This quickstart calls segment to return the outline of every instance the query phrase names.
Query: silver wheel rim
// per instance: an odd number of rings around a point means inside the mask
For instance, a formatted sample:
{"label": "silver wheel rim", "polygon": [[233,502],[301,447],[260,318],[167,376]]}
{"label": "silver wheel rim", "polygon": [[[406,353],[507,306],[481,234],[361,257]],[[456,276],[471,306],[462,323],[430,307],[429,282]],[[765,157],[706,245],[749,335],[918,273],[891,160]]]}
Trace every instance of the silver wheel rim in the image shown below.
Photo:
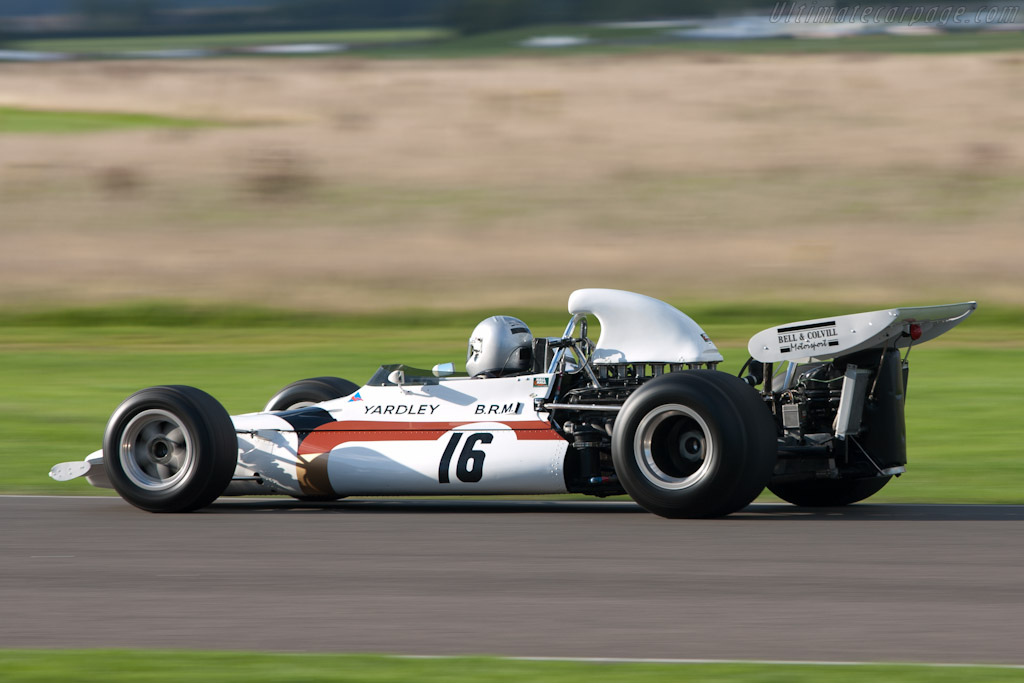
{"label": "silver wheel rim", "polygon": [[638,425],[634,439],[634,455],[641,472],[650,483],[660,488],[671,490],[686,489],[699,483],[708,476],[717,456],[714,442],[707,424],[699,414],[689,407],[679,404],[667,404],[658,407],[647,413]]}
{"label": "silver wheel rim", "polygon": [[182,485],[189,477],[195,466],[195,449],[188,431],[180,419],[168,411],[157,409],[150,409],[142,412],[132,418],[123,431],[120,441],[120,462],[123,472],[134,485],[149,491],[166,491]]}

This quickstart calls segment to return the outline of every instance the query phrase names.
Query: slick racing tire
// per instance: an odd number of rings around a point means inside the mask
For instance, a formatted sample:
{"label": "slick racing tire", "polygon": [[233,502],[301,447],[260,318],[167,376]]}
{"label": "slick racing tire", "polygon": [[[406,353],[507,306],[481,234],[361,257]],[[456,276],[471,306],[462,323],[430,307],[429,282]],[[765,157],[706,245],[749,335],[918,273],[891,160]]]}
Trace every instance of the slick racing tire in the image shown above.
{"label": "slick racing tire", "polygon": [[309,406],[321,402],[351,395],[358,390],[359,386],[350,381],[335,377],[317,377],[294,382],[281,389],[266,405],[264,412],[291,410]]}
{"label": "slick racing tire", "polygon": [[650,512],[669,518],[703,518],[727,515],[748,505],[763,489],[772,473],[777,455],[776,427],[770,412],[753,389],[743,381],[726,373],[712,370],[694,370],[655,377],[635,391],[625,402],[613,426],[612,454],[615,470],[626,492],[639,504]]}
{"label": "slick racing tire", "polygon": [[887,484],[891,477],[875,477],[875,478],[839,480],[823,479],[769,483],[768,488],[773,494],[788,502],[801,507],[836,507],[849,505],[863,500],[875,494]]}
{"label": "slick racing tire", "polygon": [[152,512],[189,512],[210,504],[228,487],[237,464],[238,442],[231,419],[223,406],[207,393],[189,386],[158,386],[139,391],[127,398],[113,414],[108,422],[103,442],[104,465],[111,484],[124,499],[139,508]]}

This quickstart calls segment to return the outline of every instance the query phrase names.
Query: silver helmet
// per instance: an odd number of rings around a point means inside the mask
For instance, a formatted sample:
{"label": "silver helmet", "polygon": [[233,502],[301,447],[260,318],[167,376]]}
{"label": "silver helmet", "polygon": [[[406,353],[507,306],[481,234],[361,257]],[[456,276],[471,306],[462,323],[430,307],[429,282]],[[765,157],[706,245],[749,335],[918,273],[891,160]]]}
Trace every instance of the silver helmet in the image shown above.
{"label": "silver helmet", "polygon": [[492,316],[479,323],[470,336],[467,353],[466,370],[470,376],[485,374],[503,374],[507,372],[524,372],[532,366],[532,352],[533,336],[525,323],[517,318],[508,316]]}

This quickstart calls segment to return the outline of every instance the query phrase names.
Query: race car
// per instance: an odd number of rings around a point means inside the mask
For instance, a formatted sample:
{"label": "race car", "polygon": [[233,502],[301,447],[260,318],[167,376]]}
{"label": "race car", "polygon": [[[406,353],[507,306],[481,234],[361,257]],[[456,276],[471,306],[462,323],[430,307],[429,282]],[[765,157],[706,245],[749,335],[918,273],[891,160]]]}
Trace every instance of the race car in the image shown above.
{"label": "race car", "polygon": [[[910,349],[955,327],[975,310],[976,302],[884,310],[788,323],[759,332],[748,343],[750,357],[737,376],[717,369],[724,357],[705,331],[687,315],[665,302],[636,293],[606,289],[580,289],[568,298],[570,318],[562,336],[535,338],[523,320],[497,315],[480,322],[469,338],[465,374],[449,363],[422,370],[404,365],[384,365],[362,386],[331,376],[294,381],[272,397],[262,411],[231,417],[211,395],[189,386],[157,386],[133,393],[115,410],[106,427],[102,448],[81,461],[56,464],[49,475],[60,482],[83,476],[94,486],[114,488],[127,502],[150,512],[184,512],[203,508],[222,495],[289,495],[301,500],[330,501],[349,496],[391,496],[579,493],[601,497],[626,494],[650,512],[669,518],[717,517],[743,509],[767,487],[780,498],[800,506],[841,506],[868,498],[906,470],[904,407]],[[597,342],[588,338],[588,320],[601,325]]]}

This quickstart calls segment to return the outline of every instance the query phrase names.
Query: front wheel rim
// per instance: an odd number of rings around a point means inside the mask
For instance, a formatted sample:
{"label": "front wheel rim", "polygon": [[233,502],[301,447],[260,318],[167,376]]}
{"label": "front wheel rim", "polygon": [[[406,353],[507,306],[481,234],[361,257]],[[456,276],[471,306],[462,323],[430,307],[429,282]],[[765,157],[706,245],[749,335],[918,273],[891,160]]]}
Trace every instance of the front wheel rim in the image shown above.
{"label": "front wheel rim", "polygon": [[653,409],[645,415],[638,425],[634,439],[634,456],[641,473],[652,485],[669,490],[680,490],[694,486],[708,477],[717,458],[715,443],[706,421],[692,408],[679,404],[666,404]]}
{"label": "front wheel rim", "polygon": [[144,490],[157,492],[170,490],[181,486],[189,477],[196,464],[195,448],[188,430],[178,417],[167,411],[159,409],[151,409],[140,412],[131,419],[124,429],[120,440],[119,457],[124,474],[133,484]]}

